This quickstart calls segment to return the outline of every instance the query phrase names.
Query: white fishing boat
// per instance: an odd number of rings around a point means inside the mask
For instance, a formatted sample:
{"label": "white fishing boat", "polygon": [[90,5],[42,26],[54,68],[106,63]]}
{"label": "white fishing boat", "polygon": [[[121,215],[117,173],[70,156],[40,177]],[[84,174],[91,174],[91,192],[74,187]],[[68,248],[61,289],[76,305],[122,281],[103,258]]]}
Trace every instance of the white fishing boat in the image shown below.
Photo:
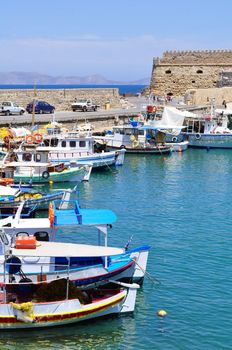
{"label": "white fishing boat", "polygon": [[196,148],[204,148],[208,149],[212,148],[231,149],[232,147],[232,130],[228,128],[229,122],[232,115],[232,109],[215,109],[212,105],[210,114],[196,116],[195,118],[186,118],[186,131],[182,132],[183,137],[189,141],[189,147]]}
{"label": "white fishing boat", "polygon": [[125,149],[128,154],[155,154],[159,155],[171,153],[171,147],[165,145],[163,140],[160,139],[154,131],[150,128],[143,128],[143,126],[138,123],[133,123],[133,124],[117,126],[113,127],[112,131],[104,136],[95,136],[95,140],[100,144],[105,145],[107,149],[119,151],[121,149]]}
{"label": "white fishing boat", "polygon": [[181,132],[185,127],[184,122],[187,117],[195,117],[196,115],[188,111],[184,110],[179,110],[175,107],[167,106],[160,108],[156,106],[147,106],[149,107],[145,118],[143,127],[147,129],[151,128],[156,132],[163,133],[165,141],[165,145],[171,147],[172,151],[181,152],[185,151],[188,147],[190,141],[183,139]]}
{"label": "white fishing boat", "polygon": [[79,166],[72,168],[60,162],[59,164],[55,165],[51,163],[48,159],[48,151],[42,149],[37,152],[35,145],[22,145],[22,147],[7,155],[3,163],[1,172],[4,173],[4,177],[9,178],[13,178],[15,183],[48,183],[49,181],[58,182],[72,181],[79,182],[89,179],[92,167],[92,165]]}
{"label": "white fishing boat", "polygon": [[110,166],[119,166],[123,165],[124,161],[125,149],[120,149],[117,151],[100,151],[96,148],[95,150],[95,140],[90,131],[80,132],[81,131],[64,132],[60,132],[60,129],[58,129],[59,132],[54,133],[43,136],[43,140],[40,145],[37,149],[38,151],[45,150],[48,152],[48,157],[51,162],[56,164],[61,162],[67,165],[71,164],[72,167],[80,166],[81,165],[92,164],[92,168],[107,168]]}

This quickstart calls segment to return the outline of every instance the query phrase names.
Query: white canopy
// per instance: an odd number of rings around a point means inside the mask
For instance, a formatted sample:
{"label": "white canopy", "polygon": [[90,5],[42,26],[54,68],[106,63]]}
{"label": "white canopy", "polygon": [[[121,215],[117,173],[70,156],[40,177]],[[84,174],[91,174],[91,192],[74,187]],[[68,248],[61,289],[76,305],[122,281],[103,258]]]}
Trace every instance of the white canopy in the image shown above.
{"label": "white canopy", "polygon": [[165,107],[163,111],[162,117],[161,120],[156,120],[152,121],[152,125],[158,128],[162,127],[167,129],[174,128],[182,128],[185,117],[196,117],[196,115],[195,114],[185,110],[179,110],[174,107]]}
{"label": "white canopy", "polygon": [[32,133],[29,130],[23,127],[19,128],[11,128],[11,129],[16,136],[17,137],[23,137],[27,135],[29,135]]}
{"label": "white canopy", "polygon": [[150,126],[163,132],[165,132],[177,135],[179,134],[181,130],[184,126],[183,125],[185,117],[191,117],[193,118],[197,116],[195,114],[185,110],[178,110],[177,108],[168,106],[169,107],[164,107],[163,113],[162,114],[162,118],[159,120],[150,120],[147,124],[145,123],[144,127]]}
{"label": "white canopy", "polygon": [[223,113],[225,115],[232,115],[232,109],[215,109],[215,112],[218,114],[222,114]]}
{"label": "white canopy", "polygon": [[103,257],[107,256],[120,254],[124,253],[124,249],[118,248],[101,246],[78,244],[67,243],[55,242],[48,242],[38,241],[36,249],[21,249],[11,248],[12,255],[18,256],[31,257],[99,257]]}
{"label": "white canopy", "polygon": [[8,186],[4,186],[0,185],[0,195],[1,197],[6,196],[15,196],[16,194],[19,190],[18,188],[12,188]]}

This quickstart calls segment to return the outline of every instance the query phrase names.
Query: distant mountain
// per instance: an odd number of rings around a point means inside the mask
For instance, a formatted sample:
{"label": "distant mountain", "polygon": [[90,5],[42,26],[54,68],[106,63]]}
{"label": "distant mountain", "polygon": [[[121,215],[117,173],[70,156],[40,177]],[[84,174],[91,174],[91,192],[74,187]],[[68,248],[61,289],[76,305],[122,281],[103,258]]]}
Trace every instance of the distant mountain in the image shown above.
{"label": "distant mountain", "polygon": [[52,76],[38,73],[34,72],[10,72],[6,73],[0,72],[0,84],[26,84],[24,85],[31,84],[35,84],[33,83],[40,84],[49,85],[66,84],[95,85],[145,85],[149,84],[149,78],[146,78],[130,82],[126,82],[109,80],[102,76],[97,74],[82,77],[74,76]]}

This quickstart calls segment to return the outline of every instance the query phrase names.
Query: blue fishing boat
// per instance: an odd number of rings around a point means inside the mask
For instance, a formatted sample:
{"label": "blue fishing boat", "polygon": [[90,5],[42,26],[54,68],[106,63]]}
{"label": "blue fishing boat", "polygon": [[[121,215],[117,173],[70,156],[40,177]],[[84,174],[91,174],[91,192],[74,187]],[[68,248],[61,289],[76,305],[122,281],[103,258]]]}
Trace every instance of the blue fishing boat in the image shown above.
{"label": "blue fishing boat", "polygon": [[[0,220],[0,226],[3,227],[5,232],[12,237],[13,244],[12,248],[13,255],[19,259],[20,268],[30,281],[36,283],[39,274],[46,276],[46,281],[52,281],[58,274],[59,278],[67,276],[79,286],[87,286],[97,283],[105,283],[108,279],[113,277],[117,280],[130,281],[136,282],[142,284],[145,274],[150,246],[145,245],[129,250],[127,246],[124,248],[113,248],[108,245],[108,229],[116,220],[116,214],[110,210],[102,209],[84,209],[80,208],[78,201],[54,201],[49,208],[49,214],[47,218],[20,218],[20,210],[22,210],[23,206],[19,208],[15,216]],[[63,243],[54,242],[56,235],[58,229],[63,228],[69,234],[71,228],[83,228],[86,227],[97,227],[98,239],[97,245]],[[33,239],[40,242],[33,245],[35,259],[29,259],[25,258],[25,251],[17,244],[22,240]],[[16,273],[15,280],[20,281],[21,275]],[[28,247],[28,254],[31,253],[29,240],[29,246],[25,245],[25,249]],[[105,242],[101,245],[102,237]],[[19,256],[23,254],[23,259]],[[38,257],[42,254],[43,258]],[[44,257],[45,252],[48,254]]]}

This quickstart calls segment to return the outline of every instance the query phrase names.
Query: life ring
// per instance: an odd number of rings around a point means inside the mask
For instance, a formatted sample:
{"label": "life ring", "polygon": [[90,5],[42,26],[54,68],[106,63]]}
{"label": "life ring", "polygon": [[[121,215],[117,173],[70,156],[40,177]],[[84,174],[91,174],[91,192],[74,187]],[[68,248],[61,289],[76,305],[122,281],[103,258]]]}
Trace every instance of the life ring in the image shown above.
{"label": "life ring", "polygon": [[34,139],[33,135],[27,135],[26,138],[26,142],[29,144],[33,144],[35,139]]}
{"label": "life ring", "polygon": [[3,140],[5,141],[3,142],[7,144],[11,141],[10,140],[9,136],[5,136]]}
{"label": "life ring", "polygon": [[177,137],[173,137],[172,140],[172,142],[176,142],[175,143],[178,141]]}
{"label": "life ring", "polygon": [[48,179],[50,175],[48,171],[44,171],[42,174],[42,176],[44,179]]}
{"label": "life ring", "polygon": [[201,136],[198,132],[195,136],[195,139],[198,140],[202,137]]}
{"label": "life ring", "polygon": [[43,140],[43,138],[41,134],[37,133],[35,134],[34,135],[34,139],[37,143],[41,143]]}
{"label": "life ring", "polygon": [[50,224],[50,227],[53,227],[54,225],[54,210],[53,205],[50,201],[49,207],[48,216]]}

